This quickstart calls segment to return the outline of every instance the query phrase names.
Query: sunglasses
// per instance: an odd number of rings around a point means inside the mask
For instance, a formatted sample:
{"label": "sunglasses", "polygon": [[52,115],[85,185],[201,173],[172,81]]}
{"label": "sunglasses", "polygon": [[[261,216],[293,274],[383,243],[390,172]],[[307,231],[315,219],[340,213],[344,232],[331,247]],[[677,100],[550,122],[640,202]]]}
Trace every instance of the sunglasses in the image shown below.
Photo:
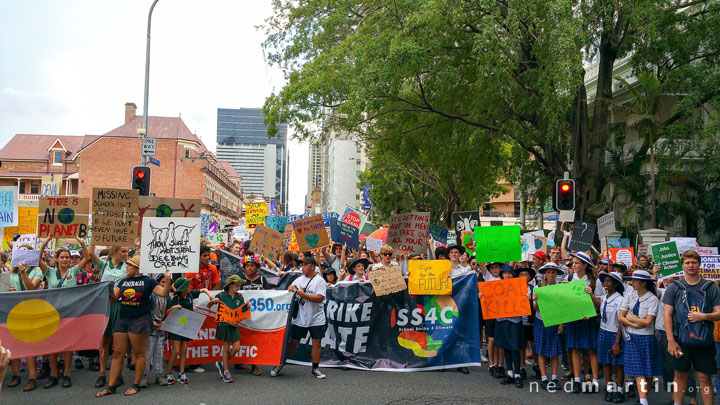
{"label": "sunglasses", "polygon": [[389,257],[393,255],[392,253],[382,253],[382,257],[383,256]]}

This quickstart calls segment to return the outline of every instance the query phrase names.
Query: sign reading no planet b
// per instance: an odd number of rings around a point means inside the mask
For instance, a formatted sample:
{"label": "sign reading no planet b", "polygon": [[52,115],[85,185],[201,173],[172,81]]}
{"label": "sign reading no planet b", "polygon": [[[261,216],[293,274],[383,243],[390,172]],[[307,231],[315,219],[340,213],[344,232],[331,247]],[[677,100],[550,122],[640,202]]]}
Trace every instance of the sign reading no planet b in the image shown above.
{"label": "sign reading no planet b", "polygon": [[84,238],[88,236],[89,198],[63,197],[41,197],[39,202],[37,235],[41,238],[51,237],[58,238],[70,238],[75,237]]}

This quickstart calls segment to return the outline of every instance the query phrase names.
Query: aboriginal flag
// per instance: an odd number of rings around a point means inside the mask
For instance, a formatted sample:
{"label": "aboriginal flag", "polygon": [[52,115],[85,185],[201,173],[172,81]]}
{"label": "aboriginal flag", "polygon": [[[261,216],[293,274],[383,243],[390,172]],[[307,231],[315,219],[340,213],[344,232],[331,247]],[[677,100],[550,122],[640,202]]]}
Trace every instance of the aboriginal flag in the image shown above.
{"label": "aboriginal flag", "polygon": [[13,359],[44,354],[80,350],[98,349],[109,318],[109,281],[103,283],[45,290],[0,293],[0,336],[3,346],[11,350]]}

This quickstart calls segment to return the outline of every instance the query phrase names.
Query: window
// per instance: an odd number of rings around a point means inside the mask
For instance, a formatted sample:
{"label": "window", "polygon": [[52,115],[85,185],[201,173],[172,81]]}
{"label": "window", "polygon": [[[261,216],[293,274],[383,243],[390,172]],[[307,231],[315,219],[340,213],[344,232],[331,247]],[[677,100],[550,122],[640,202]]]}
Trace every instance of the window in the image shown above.
{"label": "window", "polygon": [[190,158],[190,149],[188,148],[186,148],[185,153],[185,158]]}
{"label": "window", "polygon": [[360,199],[360,195],[355,194],[357,195],[355,196],[357,201],[361,200]]}
{"label": "window", "polygon": [[26,194],[26,181],[20,181],[19,184],[19,193],[22,194]]}
{"label": "window", "polygon": [[52,152],[53,154],[53,165],[62,165],[63,161],[63,151],[62,151],[57,150]]}
{"label": "window", "polygon": [[356,159],[356,165],[360,165],[361,163],[360,159]]}
{"label": "window", "polygon": [[40,181],[31,181],[30,188],[30,194],[39,194]]}

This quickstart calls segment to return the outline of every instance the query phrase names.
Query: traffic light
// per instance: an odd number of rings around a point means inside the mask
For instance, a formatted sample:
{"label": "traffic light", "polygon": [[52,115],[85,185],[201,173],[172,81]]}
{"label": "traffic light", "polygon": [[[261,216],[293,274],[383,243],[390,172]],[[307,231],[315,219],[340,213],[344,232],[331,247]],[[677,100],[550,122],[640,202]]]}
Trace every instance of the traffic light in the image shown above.
{"label": "traffic light", "polygon": [[563,211],[571,211],[575,209],[575,185],[574,180],[566,179],[556,180],[555,189],[555,194],[554,192],[556,209]]}
{"label": "traffic light", "polygon": [[132,169],[132,178],[131,189],[138,190],[140,196],[149,196],[150,192],[151,169],[146,166],[137,166]]}

